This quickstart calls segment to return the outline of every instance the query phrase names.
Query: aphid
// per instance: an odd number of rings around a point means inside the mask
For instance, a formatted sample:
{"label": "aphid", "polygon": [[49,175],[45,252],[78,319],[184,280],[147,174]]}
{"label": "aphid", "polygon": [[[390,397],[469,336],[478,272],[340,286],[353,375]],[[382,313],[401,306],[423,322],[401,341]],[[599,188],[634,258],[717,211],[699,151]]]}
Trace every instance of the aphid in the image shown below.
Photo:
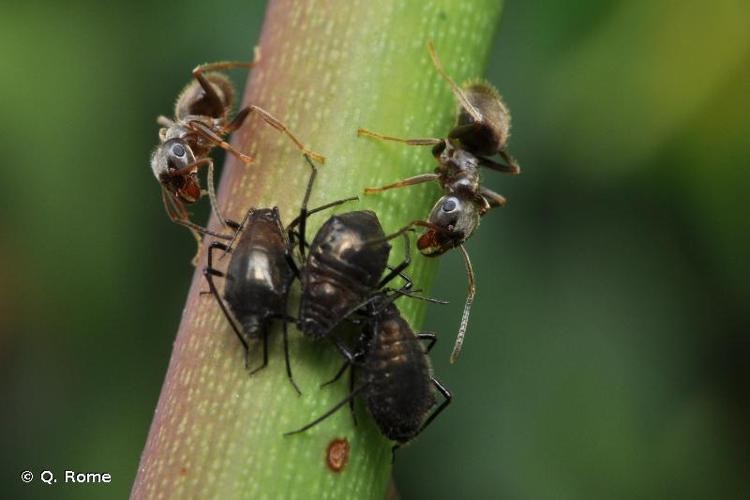
{"label": "aphid", "polygon": [[[385,285],[402,272],[409,265],[408,237],[405,237],[407,249],[404,261],[394,268],[390,268],[387,264],[391,246],[385,239],[385,234],[375,213],[368,210],[343,213],[330,217],[317,232],[310,246],[308,254],[301,269],[302,292],[299,309],[298,326],[303,333],[316,339],[328,337],[331,331],[360,304]],[[304,258],[304,230],[300,231],[300,251]],[[389,273],[383,278],[386,269],[390,269]],[[302,215],[298,218],[303,221],[306,216]]]}
{"label": "aphid", "polygon": [[221,222],[226,223],[217,204],[213,179],[214,173],[213,161],[209,156],[212,149],[218,146],[234,155],[247,165],[253,162],[253,158],[233,148],[225,139],[227,135],[241,127],[251,113],[256,113],[268,124],[287,135],[302,152],[321,162],[325,157],[308,150],[287,128],[282,122],[260,107],[253,105],[246,106],[230,119],[235,93],[233,85],[225,75],[216,71],[238,68],[251,68],[259,61],[257,56],[255,62],[222,62],[200,65],[193,70],[194,81],[190,82],[180,94],[175,105],[175,117],[171,119],[164,116],[159,116],[156,122],[164,127],[159,130],[160,143],[151,156],[151,167],[162,188],[162,197],[166,212],[172,221],[190,229],[200,246],[202,233],[227,240],[231,237],[211,231],[190,221],[186,206],[196,202],[206,193],[201,189],[198,177],[198,167],[207,167],[207,193],[213,210]]}
{"label": "aphid", "polygon": [[[245,351],[245,366],[249,366],[249,341],[261,339],[263,343],[263,359],[260,366],[251,371],[251,375],[268,365],[268,345],[267,338],[271,321],[275,319],[283,321],[284,351],[288,378],[298,393],[299,389],[293,379],[289,358],[287,323],[296,320],[287,314],[287,300],[290,287],[294,278],[299,272],[292,256],[292,247],[286,235],[299,223],[296,219],[286,228],[282,226],[278,208],[249,209],[242,223],[227,221],[234,230],[234,235],[230,244],[214,241],[209,245],[207,266],[204,270],[204,275],[213,294]],[[217,249],[232,254],[227,269],[224,274],[214,267],[214,253]],[[302,205],[305,212],[317,170],[306,155],[305,158],[312,169]],[[353,199],[349,197],[309,211],[313,213]],[[214,281],[216,277],[225,278],[223,293],[219,293]]]}
{"label": "aphid", "polygon": [[[456,123],[446,138],[403,139],[384,135],[360,128],[357,134],[385,141],[393,141],[415,146],[433,146],[432,151],[438,165],[433,173],[419,175],[377,188],[365,188],[367,194],[434,181],[439,183],[444,193],[434,206],[427,221],[414,221],[393,236],[414,226],[423,226],[428,230],[418,239],[417,246],[422,254],[430,257],[439,256],[451,249],[458,248],[464,258],[468,277],[468,292],[455,345],[450,359],[453,363],[460,354],[475,293],[475,281],[472,266],[464,244],[477,228],[481,217],[493,207],[506,205],[506,198],[480,184],[480,167],[486,167],[504,173],[519,174],[520,168],[506,151],[510,127],[510,114],[497,91],[488,83],[481,81],[468,82],[462,89],[445,72],[430,41],[428,49],[434,65],[440,76],[448,82],[458,102],[457,119]],[[506,163],[496,162],[487,157],[498,154]]]}
{"label": "aphid", "polygon": [[[351,404],[357,395],[362,395],[368,409],[384,436],[397,442],[392,451],[419,435],[452,401],[451,393],[433,376],[428,354],[437,340],[434,333],[415,333],[393,302],[400,292],[388,296],[384,291],[374,295],[360,311],[367,316],[359,343],[359,349],[352,357],[353,363],[346,362],[333,380],[337,380],[350,365],[354,384],[348,396],[320,417],[301,428],[285,435],[290,435],[306,431],[321,422],[347,404]],[[437,404],[436,389],[445,399],[433,412],[429,411]],[[430,341],[425,349],[421,344],[420,340]]]}

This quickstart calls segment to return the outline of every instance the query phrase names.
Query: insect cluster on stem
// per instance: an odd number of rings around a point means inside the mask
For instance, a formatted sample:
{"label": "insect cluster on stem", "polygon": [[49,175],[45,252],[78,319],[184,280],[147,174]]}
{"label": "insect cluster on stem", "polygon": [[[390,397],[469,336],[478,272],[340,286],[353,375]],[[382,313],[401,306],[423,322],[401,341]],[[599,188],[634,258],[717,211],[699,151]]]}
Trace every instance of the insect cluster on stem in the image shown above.
{"label": "insect cluster on stem", "polygon": [[[225,62],[201,65],[192,72],[195,79],[179,94],[173,118],[158,117],[160,143],[152,154],[151,167],[161,186],[165,210],[172,221],[191,230],[200,245],[203,235],[212,236],[203,273],[210,291],[243,349],[246,369],[252,375],[269,364],[268,338],[273,322],[281,322],[287,378],[297,393],[302,394],[293,376],[288,324],[292,322],[307,340],[328,343],[342,355],[344,363],[330,383],[350,371],[349,395],[317,419],[286,435],[307,431],[349,403],[354,416],[354,399],[360,396],[384,436],[395,442],[394,450],[419,434],[451,403],[452,395],[433,375],[429,354],[438,337],[433,332],[416,333],[395,304],[402,297],[443,303],[420,295],[406,272],[410,264],[411,234],[415,226],[427,229],[415,242],[422,256],[435,257],[457,247],[464,258],[470,284],[451,361],[455,361],[461,350],[475,291],[473,269],[464,245],[477,228],[480,220],[491,208],[506,204],[505,198],[481,184],[480,167],[516,175],[521,170],[507,151],[511,115],[496,90],[486,82],[472,81],[460,87],[446,74],[431,42],[427,44],[430,56],[440,76],[447,82],[458,102],[456,123],[445,138],[402,139],[359,128],[358,135],[415,146],[431,146],[437,165],[433,173],[424,173],[385,186],[364,188],[367,194],[429,182],[438,182],[443,191],[426,220],[412,221],[388,235],[373,210],[356,210],[330,215],[309,242],[306,236],[309,216],[359,199],[355,196],[307,209],[318,171],[314,161],[322,163],[325,157],[308,149],[281,121],[256,105],[248,104],[231,117],[235,90],[226,76],[216,71],[257,65],[259,57],[253,63]],[[223,217],[214,190],[214,165],[209,153],[218,146],[250,166],[254,157],[237,150],[225,140],[229,133],[240,128],[253,112],[287,136],[301,152],[310,172],[298,216],[284,226],[278,207],[248,207],[241,222]],[[191,221],[186,207],[206,195],[223,229],[215,232]],[[403,260],[394,266],[388,265],[392,238],[403,237],[405,250]],[[296,316],[288,311],[289,297],[299,281],[300,299]],[[207,167],[207,192],[200,187],[198,168]],[[262,359],[251,368],[250,356],[260,342]],[[354,325],[360,333],[352,337],[346,333]]]}

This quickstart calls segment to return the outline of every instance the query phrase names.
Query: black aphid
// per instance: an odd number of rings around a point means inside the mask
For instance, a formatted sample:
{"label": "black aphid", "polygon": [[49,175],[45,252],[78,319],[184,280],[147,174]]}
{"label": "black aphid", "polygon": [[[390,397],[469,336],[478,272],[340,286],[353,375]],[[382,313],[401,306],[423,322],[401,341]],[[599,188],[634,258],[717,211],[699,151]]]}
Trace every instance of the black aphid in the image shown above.
{"label": "black aphid", "polygon": [[[299,223],[297,218],[286,228],[281,224],[278,208],[249,209],[241,225],[228,220],[235,231],[232,241],[228,244],[216,241],[210,243],[207,264],[204,273],[209,287],[245,350],[245,364],[249,366],[249,341],[260,339],[263,343],[263,359],[261,365],[250,373],[254,373],[266,366],[268,362],[268,345],[267,338],[271,321],[275,319],[283,321],[284,352],[288,377],[295,389],[300,392],[293,378],[289,359],[287,323],[295,320],[287,315],[287,300],[290,287],[294,278],[299,272],[292,256],[292,247],[286,235]],[[214,267],[214,253],[217,249],[232,255],[225,274]],[[312,169],[302,205],[305,213],[317,170],[306,155],[306,160]],[[355,199],[357,197],[333,202],[309,212],[313,213]],[[214,277],[225,278],[223,293],[219,294]]]}
{"label": "black aphid", "polygon": [[[449,391],[433,376],[428,354],[437,339],[433,333],[415,333],[392,301],[400,292],[390,296],[383,291],[372,297],[360,311],[367,317],[364,324],[358,350],[351,357],[354,361],[343,366],[334,379],[338,379],[343,373],[347,366],[351,366],[353,387],[349,395],[316,420],[286,435],[303,432],[318,424],[347,404],[352,402],[357,395],[362,395],[369,410],[382,433],[389,439],[397,442],[393,450],[416,437],[450,404],[452,397]],[[445,398],[435,410],[430,412],[437,403],[436,390]],[[420,343],[422,339],[429,341],[426,348]]]}

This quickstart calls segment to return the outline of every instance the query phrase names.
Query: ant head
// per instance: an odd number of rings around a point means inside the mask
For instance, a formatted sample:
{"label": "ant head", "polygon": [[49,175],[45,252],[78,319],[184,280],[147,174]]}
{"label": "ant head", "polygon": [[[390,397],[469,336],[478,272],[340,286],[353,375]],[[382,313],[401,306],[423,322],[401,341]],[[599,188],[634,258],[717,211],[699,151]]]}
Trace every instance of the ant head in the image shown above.
{"label": "ant head", "polygon": [[470,199],[466,199],[456,195],[445,195],[437,202],[430,215],[429,220],[432,227],[417,240],[417,247],[424,256],[438,256],[466,241],[474,232],[479,223],[480,215],[479,207]]}
{"label": "ant head", "polygon": [[189,146],[183,139],[175,138],[166,141],[158,146],[152,155],[151,162],[152,171],[157,179],[166,190],[175,195],[185,202],[192,203],[198,200],[201,192],[197,177],[197,166],[184,170],[195,163],[195,157]]}

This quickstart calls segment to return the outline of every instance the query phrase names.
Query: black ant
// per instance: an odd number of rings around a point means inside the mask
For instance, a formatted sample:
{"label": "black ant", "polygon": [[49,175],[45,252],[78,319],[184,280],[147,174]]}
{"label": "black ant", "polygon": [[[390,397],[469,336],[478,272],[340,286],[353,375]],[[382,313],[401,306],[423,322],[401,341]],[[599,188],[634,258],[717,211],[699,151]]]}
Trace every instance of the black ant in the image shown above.
{"label": "black ant", "polygon": [[[249,364],[249,339],[263,339],[263,363],[251,372],[252,374],[268,365],[268,344],[269,322],[274,319],[283,320],[283,330],[284,351],[288,378],[298,394],[299,389],[293,379],[289,360],[287,322],[296,320],[287,315],[287,297],[294,277],[300,274],[292,256],[292,248],[286,232],[292,232],[297,223],[297,218],[286,229],[282,225],[278,208],[249,209],[241,224],[229,220],[225,221],[234,231],[231,242],[227,244],[215,241],[209,245],[207,263],[204,274],[210,289],[245,350],[245,367]],[[357,198],[344,199],[319,207],[308,212],[306,208],[317,172],[315,165],[305,156],[312,170],[302,204],[304,213],[314,213]],[[214,268],[214,250],[232,254],[225,274]],[[219,294],[214,277],[226,278],[223,293]]]}
{"label": "black ant", "polygon": [[256,60],[252,62],[221,62],[205,64],[196,67],[192,73],[195,79],[188,84],[180,94],[176,102],[174,120],[161,115],[156,120],[162,127],[159,132],[160,144],[154,151],[151,158],[151,166],[155,176],[162,186],[162,198],[166,212],[172,221],[189,228],[197,240],[200,249],[201,233],[224,239],[232,237],[211,231],[190,221],[189,214],[185,206],[196,202],[206,193],[201,189],[198,177],[198,167],[207,166],[207,193],[213,210],[221,223],[225,222],[217,203],[213,178],[214,166],[209,154],[214,147],[220,147],[239,158],[246,166],[254,162],[253,158],[237,150],[224,140],[227,135],[241,127],[251,113],[256,113],[268,124],[287,135],[303,153],[321,162],[325,160],[321,155],[310,151],[291,133],[283,123],[263,109],[255,105],[243,107],[230,121],[229,114],[233,106],[235,90],[227,76],[216,71],[238,68],[252,68],[259,60],[256,48]]}
{"label": "black ant", "polygon": [[[362,128],[358,129],[358,135],[415,146],[433,146],[432,152],[438,163],[434,173],[419,175],[377,188],[366,188],[365,193],[370,194],[432,181],[439,182],[444,194],[434,206],[427,221],[414,221],[388,239],[414,226],[421,226],[428,229],[418,240],[417,245],[422,254],[429,257],[439,256],[451,249],[459,248],[465,262],[468,278],[468,292],[456,341],[450,360],[454,363],[461,351],[475,292],[475,282],[473,269],[464,244],[478,227],[481,217],[492,208],[506,204],[506,198],[480,184],[480,167],[486,167],[503,173],[519,174],[520,168],[506,150],[510,127],[510,114],[496,89],[485,81],[470,81],[461,88],[446,74],[431,42],[426,45],[434,66],[441,77],[448,82],[458,102],[457,121],[446,138],[404,139],[380,134]],[[498,163],[488,157],[498,154],[506,163]]]}
{"label": "black ant", "polygon": [[[384,292],[379,292],[369,299],[358,311],[367,317],[360,339],[357,352],[349,356],[352,361],[346,362],[330,383],[336,381],[350,365],[352,372],[352,387],[348,396],[320,417],[299,429],[285,434],[289,435],[303,432],[318,424],[347,404],[353,405],[354,398],[361,393],[364,397],[366,405],[382,433],[389,439],[397,442],[392,451],[416,437],[449,405],[452,399],[451,393],[433,376],[428,354],[437,339],[434,333],[415,333],[392,301],[403,291],[397,291],[389,296]],[[435,390],[442,394],[444,401],[428,415],[436,403]],[[425,349],[420,343],[420,339],[430,341]],[[355,379],[355,368],[359,371]]]}

